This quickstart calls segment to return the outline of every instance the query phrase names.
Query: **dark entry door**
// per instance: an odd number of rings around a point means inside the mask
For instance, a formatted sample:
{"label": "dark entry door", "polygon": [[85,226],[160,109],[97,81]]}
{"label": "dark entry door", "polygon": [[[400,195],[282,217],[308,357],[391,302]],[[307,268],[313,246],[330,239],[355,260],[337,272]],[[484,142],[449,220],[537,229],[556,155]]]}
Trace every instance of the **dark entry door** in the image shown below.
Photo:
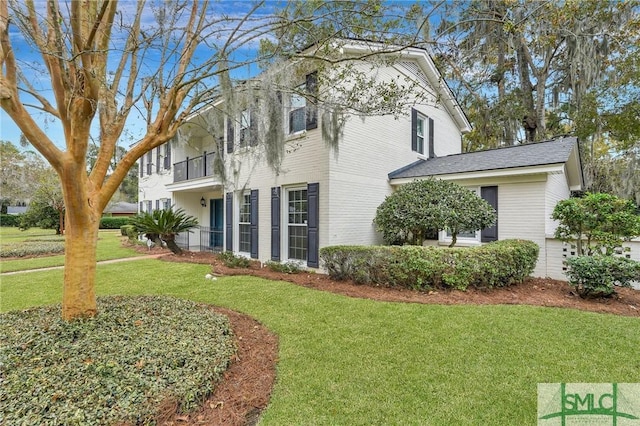
{"label": "dark entry door", "polygon": [[210,199],[210,227],[211,231],[209,245],[215,250],[222,250],[223,246],[223,199]]}

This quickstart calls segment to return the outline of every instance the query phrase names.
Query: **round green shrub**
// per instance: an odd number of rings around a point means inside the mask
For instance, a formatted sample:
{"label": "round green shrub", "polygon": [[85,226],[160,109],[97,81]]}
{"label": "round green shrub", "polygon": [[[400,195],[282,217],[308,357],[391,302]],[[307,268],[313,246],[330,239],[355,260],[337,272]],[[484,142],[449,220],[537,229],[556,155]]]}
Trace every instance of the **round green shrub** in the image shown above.
{"label": "round green shrub", "polygon": [[579,256],[567,259],[568,270],[566,272],[569,282],[576,290],[579,295],[584,298],[589,298],[608,297],[614,294],[615,290],[615,286],[630,287],[632,281],[640,281],[640,263],[627,258],[620,257],[597,255],[599,256]]}

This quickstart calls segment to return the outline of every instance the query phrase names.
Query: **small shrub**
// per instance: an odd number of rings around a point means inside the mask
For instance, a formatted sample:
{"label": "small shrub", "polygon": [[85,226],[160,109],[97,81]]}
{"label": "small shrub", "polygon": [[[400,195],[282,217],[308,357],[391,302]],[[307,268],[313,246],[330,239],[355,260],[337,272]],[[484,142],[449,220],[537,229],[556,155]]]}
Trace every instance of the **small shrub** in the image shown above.
{"label": "small shrub", "polygon": [[630,287],[632,281],[640,281],[640,263],[626,258],[610,256],[580,256],[567,259],[566,262],[569,268],[566,273],[570,283],[581,297],[588,298],[608,297],[614,294],[615,290],[615,286]]}
{"label": "small shrub", "polygon": [[102,217],[100,221],[100,226],[99,224],[100,229],[121,229],[122,226],[130,224],[130,221],[129,217]]}
{"label": "small shrub", "polygon": [[20,225],[21,219],[21,215],[0,214],[0,226],[5,227],[19,227]]}
{"label": "small shrub", "polygon": [[471,286],[479,288],[490,288],[510,285],[524,280],[534,270],[540,248],[534,242],[517,240],[504,240],[476,247],[464,248],[447,248],[412,246],[336,246],[321,248],[320,257],[329,275],[336,280],[350,279],[359,284],[371,284],[424,290],[434,288],[453,288],[464,290]]}
{"label": "small shrub", "polygon": [[287,262],[283,263],[271,261],[267,261],[265,264],[266,267],[275,272],[290,274],[296,274],[301,272],[302,270],[298,264],[294,262]]}
{"label": "small shrub", "polygon": [[128,237],[130,241],[137,239],[138,234],[136,229],[134,225],[124,225],[120,227],[121,235],[124,236]]}
{"label": "small shrub", "polygon": [[251,260],[245,257],[236,255],[230,251],[225,251],[218,255],[222,261],[225,266],[231,268],[247,268],[251,265]]}
{"label": "small shrub", "polygon": [[65,245],[64,241],[59,241],[41,242],[35,241],[37,242],[28,242],[12,243],[7,245],[3,245],[0,251],[0,257],[4,258],[7,257],[17,257],[36,256],[50,254],[64,253],[65,249]]}

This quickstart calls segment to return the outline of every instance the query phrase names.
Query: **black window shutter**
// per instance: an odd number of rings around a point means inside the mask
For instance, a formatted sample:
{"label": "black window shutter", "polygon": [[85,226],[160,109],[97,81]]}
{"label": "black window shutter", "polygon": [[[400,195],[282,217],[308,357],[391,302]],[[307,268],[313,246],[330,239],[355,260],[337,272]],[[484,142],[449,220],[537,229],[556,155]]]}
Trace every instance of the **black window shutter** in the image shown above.
{"label": "black window shutter", "polygon": [[281,187],[272,187],[271,190],[271,260],[276,261],[280,261],[280,251],[281,253],[280,242],[281,234],[280,234],[281,212],[280,195]]}
{"label": "black window shutter", "polygon": [[161,157],[160,150],[160,146],[156,147],[156,173],[159,173],[161,169],[161,163],[160,161]]}
{"label": "black window shutter", "polygon": [[142,156],[141,158],[140,156],[140,161],[139,165],[140,169],[139,172],[139,176],[142,177],[144,176],[144,156]]}
{"label": "black window shutter", "polygon": [[429,139],[428,144],[429,142],[428,153],[428,158],[435,158],[434,141],[434,121],[431,117],[428,120],[429,129],[428,130]]}
{"label": "black window shutter", "polygon": [[305,116],[306,114],[306,124],[305,126],[306,130],[316,129],[318,125],[317,108],[317,96],[318,92],[317,83],[317,72],[313,72],[306,76],[306,91],[308,94],[306,101]]}
{"label": "black window shutter", "polygon": [[411,147],[412,151],[417,151],[418,147],[417,146],[417,127],[418,113],[416,109],[412,108],[411,113]]}
{"label": "black window shutter", "polygon": [[319,183],[309,183],[307,190],[307,197],[308,219],[307,225],[308,237],[308,248],[307,265],[310,267],[319,268],[319,187]]}
{"label": "black window shutter", "polygon": [[257,110],[258,106],[256,101],[249,111],[250,116],[249,121],[250,119],[249,128],[249,146],[256,146],[258,143],[258,135]]}
{"label": "black window shutter", "polygon": [[[489,186],[485,187],[481,187],[481,198],[488,202],[495,210],[497,216],[498,212],[498,186]],[[481,242],[498,241],[498,224],[496,219],[496,225],[486,228],[481,231]]]}
{"label": "black window shutter", "polygon": [[228,117],[227,122],[227,153],[232,153],[234,150],[234,140],[235,136],[234,129],[234,123],[232,119]]}
{"label": "black window shutter", "polygon": [[226,251],[233,251],[233,193],[229,191],[226,195],[226,212],[225,216],[226,224]]}
{"label": "black window shutter", "polygon": [[172,164],[171,161],[171,143],[170,141],[166,143],[165,152],[165,169],[171,169]]}
{"label": "black window shutter", "polygon": [[258,189],[254,190],[251,190],[250,197],[250,252],[251,258],[258,259]]}

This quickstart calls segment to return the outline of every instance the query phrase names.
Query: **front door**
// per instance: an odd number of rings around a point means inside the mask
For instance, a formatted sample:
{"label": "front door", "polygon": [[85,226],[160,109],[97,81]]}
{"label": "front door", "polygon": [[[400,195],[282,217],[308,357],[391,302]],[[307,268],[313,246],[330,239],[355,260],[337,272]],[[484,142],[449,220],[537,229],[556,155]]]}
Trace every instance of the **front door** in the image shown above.
{"label": "front door", "polygon": [[210,199],[210,230],[211,228],[209,244],[212,249],[216,251],[221,251],[223,247],[223,198],[217,199]]}

